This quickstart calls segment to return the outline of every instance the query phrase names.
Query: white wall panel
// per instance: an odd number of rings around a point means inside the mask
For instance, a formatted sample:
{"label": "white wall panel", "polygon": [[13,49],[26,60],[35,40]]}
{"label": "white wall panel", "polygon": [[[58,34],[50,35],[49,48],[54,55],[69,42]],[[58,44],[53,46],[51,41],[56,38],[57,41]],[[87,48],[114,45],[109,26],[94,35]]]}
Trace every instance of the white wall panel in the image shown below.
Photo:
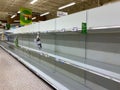
{"label": "white wall panel", "polygon": [[27,33],[27,29],[26,31],[25,27],[20,28],[22,29],[24,33]]}
{"label": "white wall panel", "polygon": [[33,32],[37,31],[37,28],[36,30],[37,26],[36,24],[32,24],[31,28],[31,32]]}
{"label": "white wall panel", "polygon": [[107,5],[104,5],[104,6],[89,10],[88,13],[88,27],[105,27],[108,26],[106,27],[113,26],[120,26],[120,9],[119,11],[120,7],[120,2],[116,2],[118,3],[111,3]]}
{"label": "white wall panel", "polygon": [[18,33],[22,33],[22,32],[21,28],[19,28],[17,29]]}
{"label": "white wall panel", "polygon": [[23,33],[23,30],[21,28],[17,28],[16,30],[21,33]]}
{"label": "white wall panel", "polygon": [[18,28],[14,30],[16,34],[18,33],[22,33],[21,28]]}
{"label": "white wall panel", "polygon": [[37,23],[33,24],[32,32],[38,32],[39,30],[39,25],[38,24],[40,23]]}
{"label": "white wall panel", "polygon": [[29,33],[30,29],[29,26],[25,26],[24,29],[26,33]]}
{"label": "white wall panel", "polygon": [[36,32],[40,32],[40,25],[41,27],[40,23],[41,22],[37,23],[35,24],[37,24],[37,28]]}
{"label": "white wall panel", "polygon": [[60,17],[61,18],[57,18],[56,22],[57,28],[57,30],[63,30],[61,29],[71,30],[75,27],[81,28],[81,24],[82,22],[86,22],[86,11],[82,11],[84,12],[80,12],[66,16]]}
{"label": "white wall panel", "polygon": [[29,25],[30,30],[29,31],[30,33],[33,32],[32,29],[32,25]]}
{"label": "white wall panel", "polygon": [[40,23],[40,31],[42,32],[47,31],[51,31],[55,30],[55,19],[50,20],[41,22]]}

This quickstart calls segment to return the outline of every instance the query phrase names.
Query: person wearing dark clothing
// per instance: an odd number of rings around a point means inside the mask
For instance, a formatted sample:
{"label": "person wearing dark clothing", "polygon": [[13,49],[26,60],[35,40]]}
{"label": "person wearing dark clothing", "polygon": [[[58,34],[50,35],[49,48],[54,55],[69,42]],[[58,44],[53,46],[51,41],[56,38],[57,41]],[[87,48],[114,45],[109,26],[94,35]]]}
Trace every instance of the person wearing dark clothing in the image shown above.
{"label": "person wearing dark clothing", "polygon": [[42,47],[41,41],[39,36],[37,36],[36,41],[37,44],[39,49],[43,48]]}

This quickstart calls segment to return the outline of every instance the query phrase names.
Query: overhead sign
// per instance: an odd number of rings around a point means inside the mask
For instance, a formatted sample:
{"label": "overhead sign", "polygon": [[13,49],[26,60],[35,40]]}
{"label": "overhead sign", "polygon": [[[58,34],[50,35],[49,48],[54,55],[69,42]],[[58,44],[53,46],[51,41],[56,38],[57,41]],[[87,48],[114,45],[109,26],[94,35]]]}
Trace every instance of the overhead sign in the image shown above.
{"label": "overhead sign", "polygon": [[59,17],[68,15],[68,13],[67,12],[57,11],[57,16]]}
{"label": "overhead sign", "polygon": [[32,10],[30,9],[25,8],[21,8],[20,11],[20,23],[22,26],[27,25],[32,23]]}

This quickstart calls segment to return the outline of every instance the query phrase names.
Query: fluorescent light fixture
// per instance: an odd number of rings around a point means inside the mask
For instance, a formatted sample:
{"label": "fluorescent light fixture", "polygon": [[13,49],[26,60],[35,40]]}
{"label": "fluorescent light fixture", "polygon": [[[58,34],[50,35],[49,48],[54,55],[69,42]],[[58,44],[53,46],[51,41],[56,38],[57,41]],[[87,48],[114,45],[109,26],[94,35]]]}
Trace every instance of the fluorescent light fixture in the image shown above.
{"label": "fluorescent light fixture", "polygon": [[33,4],[39,0],[34,0],[29,3],[32,4]]}
{"label": "fluorescent light fixture", "polygon": [[17,15],[13,15],[13,16],[10,17],[13,18]]}
{"label": "fluorescent light fixture", "polygon": [[44,16],[49,14],[51,12],[47,12],[45,13],[40,15],[40,16]]}
{"label": "fluorescent light fixture", "polygon": [[60,10],[65,8],[68,7],[72,6],[76,4],[77,3],[73,2],[71,3],[58,8]]}
{"label": "fluorescent light fixture", "polygon": [[33,17],[32,20],[36,19],[36,17]]}
{"label": "fluorescent light fixture", "polygon": [[16,12],[19,13],[20,13],[20,11]]}

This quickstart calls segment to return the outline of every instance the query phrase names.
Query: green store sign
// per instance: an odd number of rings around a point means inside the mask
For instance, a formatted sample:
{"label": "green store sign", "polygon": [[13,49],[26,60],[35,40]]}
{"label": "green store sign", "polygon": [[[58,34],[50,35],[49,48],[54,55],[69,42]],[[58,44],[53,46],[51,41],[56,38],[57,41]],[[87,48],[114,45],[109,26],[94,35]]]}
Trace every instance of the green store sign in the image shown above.
{"label": "green store sign", "polygon": [[20,23],[22,26],[27,25],[32,23],[32,10],[25,8],[21,8],[20,11]]}
{"label": "green store sign", "polygon": [[81,33],[83,34],[87,34],[87,23],[83,22],[82,23],[82,29]]}

